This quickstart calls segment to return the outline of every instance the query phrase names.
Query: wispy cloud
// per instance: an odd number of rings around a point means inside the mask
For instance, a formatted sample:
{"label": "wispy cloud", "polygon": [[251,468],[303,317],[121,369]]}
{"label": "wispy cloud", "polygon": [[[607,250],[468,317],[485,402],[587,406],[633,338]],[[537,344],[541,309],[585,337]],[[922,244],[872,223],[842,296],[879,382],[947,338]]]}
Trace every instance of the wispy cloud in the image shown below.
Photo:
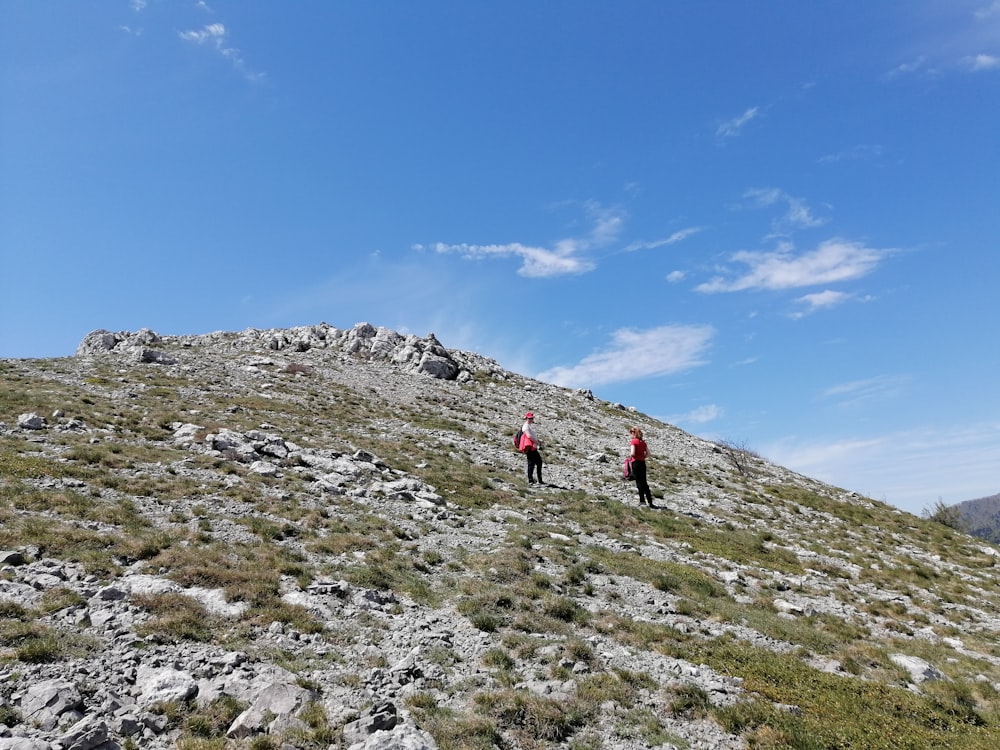
{"label": "wispy cloud", "polygon": [[963,59],[963,65],[973,72],[979,72],[1000,69],[1000,57],[987,54],[977,54],[979,55],[968,56]]}
{"label": "wispy cloud", "polygon": [[604,349],[587,356],[578,364],[552,368],[536,376],[541,380],[567,387],[588,387],[617,382],[623,382],[677,373],[705,364],[704,356],[716,331],[709,325],[667,325],[645,330],[621,329],[615,332],[609,345]]}
{"label": "wispy cloud", "polygon": [[934,22],[928,25],[930,35],[917,41],[922,50],[922,54],[889,70],[883,77],[887,80],[917,75],[923,78],[940,78],[949,73],[978,73],[1000,69],[1000,56],[996,53],[1000,45],[1000,2],[993,0],[979,3],[979,7],[970,9],[969,5],[976,5],[976,0],[969,2],[933,3]]}
{"label": "wispy cloud", "polygon": [[178,36],[183,40],[197,45],[210,47],[232,64],[234,68],[248,79],[254,81],[261,80],[265,75],[251,71],[238,49],[230,45],[227,40],[228,33],[223,23],[212,23],[197,29],[178,32]]}
{"label": "wispy cloud", "polygon": [[675,244],[684,240],[693,235],[703,231],[703,227],[691,227],[675,232],[666,238],[650,241],[636,241],[631,243],[624,248],[624,252],[630,252],[638,250],[643,250],[654,249]]}
{"label": "wispy cloud", "polygon": [[214,42],[217,47],[223,45],[226,35],[226,30],[224,24],[220,23],[205,25],[201,30],[191,30],[179,32],[179,36],[186,41],[190,41],[199,44],[204,44],[208,42]]}
{"label": "wispy cloud", "polygon": [[785,209],[784,213],[772,222],[772,232],[776,235],[785,235],[797,230],[817,227],[825,224],[827,220],[815,216],[804,199],[793,196],[778,188],[754,188],[746,192],[743,197],[749,199],[751,208],[767,208],[776,205],[783,205]]}
{"label": "wispy cloud", "polygon": [[731,256],[732,262],[748,266],[748,271],[731,279],[720,276],[696,287],[696,291],[705,293],[730,292],[749,290],[776,290],[812,286],[856,279],[871,273],[891,251],[866,247],[860,243],[837,239],[831,239],[820,244],[815,250],[797,255],[787,250],[771,252],[739,251]]}
{"label": "wispy cloud", "polygon": [[974,17],[978,20],[982,21],[994,17],[1000,17],[1000,0],[992,0],[994,1],[974,11]]}
{"label": "wispy cloud", "polygon": [[564,238],[555,242],[551,248],[527,245],[521,243],[491,244],[460,244],[436,243],[430,246],[414,245],[415,250],[429,249],[441,254],[454,253],[469,259],[478,259],[494,257],[518,257],[522,259],[522,264],[516,273],[526,277],[547,277],[585,273],[596,268],[595,262],[584,255],[588,252],[609,245],[617,240],[624,226],[624,214],[620,210],[605,208],[593,201],[584,205],[591,220],[591,229],[585,235]]}
{"label": "wispy cloud", "polygon": [[885,78],[890,80],[902,76],[911,75],[926,69],[927,61],[926,57],[921,56],[911,60],[900,64],[890,70],[885,74]]}
{"label": "wispy cloud", "polygon": [[851,408],[874,401],[884,401],[898,397],[910,379],[906,376],[890,375],[884,375],[875,377],[838,384],[827,389],[822,394],[823,399],[836,402],[837,407]]}
{"label": "wispy cloud", "polygon": [[756,106],[749,108],[740,115],[724,122],[719,125],[716,130],[716,136],[722,138],[730,138],[740,135],[745,126],[760,115],[760,108]]}
{"label": "wispy cloud", "polygon": [[950,504],[995,494],[1000,488],[996,474],[996,463],[1000,453],[1000,424],[985,423],[968,426],[929,428],[846,438],[824,442],[807,443],[797,438],[789,438],[758,448],[772,461],[819,480],[893,504],[915,514],[932,507],[939,499]]}
{"label": "wispy cloud", "polygon": [[560,242],[555,249],[528,246],[520,243],[496,244],[490,245],[436,243],[430,246],[414,245],[415,250],[429,249],[439,253],[456,253],[468,259],[479,259],[493,257],[520,257],[523,261],[518,271],[519,275],[536,278],[585,273],[594,269],[596,265],[591,261],[575,257],[576,248]]}
{"label": "wispy cloud", "polygon": [[884,150],[882,146],[878,145],[857,145],[837,152],[820,157],[817,161],[818,163],[825,164],[849,161],[857,161],[871,159],[880,157]]}
{"label": "wispy cloud", "polygon": [[708,404],[696,408],[684,414],[676,415],[669,417],[665,420],[669,423],[679,425],[691,424],[692,425],[700,425],[709,423],[722,417],[724,413],[723,408],[715,404]]}
{"label": "wispy cloud", "polygon": [[822,309],[831,308],[841,304],[852,297],[848,293],[829,290],[805,295],[795,300],[798,303],[804,305],[806,309],[791,314],[793,318],[800,318]]}

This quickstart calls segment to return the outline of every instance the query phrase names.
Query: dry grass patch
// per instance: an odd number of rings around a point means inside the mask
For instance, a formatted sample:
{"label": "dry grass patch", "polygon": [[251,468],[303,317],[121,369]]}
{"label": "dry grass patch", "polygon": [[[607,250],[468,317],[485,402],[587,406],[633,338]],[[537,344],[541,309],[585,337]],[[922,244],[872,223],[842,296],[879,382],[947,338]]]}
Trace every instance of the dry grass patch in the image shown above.
{"label": "dry grass patch", "polygon": [[99,531],[44,517],[18,516],[8,516],[0,530],[0,547],[14,549],[29,545],[37,547],[39,557],[51,557],[79,563],[91,574],[108,577],[119,574],[123,566],[141,560],[151,558],[173,543],[173,537],[165,532],[153,529],[134,531],[124,534],[117,532]]}
{"label": "dry grass patch", "polygon": [[99,648],[96,640],[88,637],[76,637],[51,627],[39,620],[45,611],[29,608],[13,602],[0,601],[0,664],[19,662],[35,664],[58,662],[82,656]]}

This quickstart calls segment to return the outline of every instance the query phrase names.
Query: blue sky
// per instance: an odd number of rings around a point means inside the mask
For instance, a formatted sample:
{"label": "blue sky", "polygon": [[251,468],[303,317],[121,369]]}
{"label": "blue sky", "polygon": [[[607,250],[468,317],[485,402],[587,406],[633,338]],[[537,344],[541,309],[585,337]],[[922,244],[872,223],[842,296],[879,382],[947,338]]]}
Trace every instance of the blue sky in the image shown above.
{"label": "blue sky", "polygon": [[1000,271],[1000,0],[918,0],[907,2],[581,0],[237,2],[233,0],[103,0],[89,3],[0,0],[0,255],[0,357],[68,356],[88,331],[151,328],[165,335],[367,321],[494,357],[507,368],[630,405],[703,437],[736,441],[785,466],[914,512],[1000,492],[1000,355],[994,332]]}

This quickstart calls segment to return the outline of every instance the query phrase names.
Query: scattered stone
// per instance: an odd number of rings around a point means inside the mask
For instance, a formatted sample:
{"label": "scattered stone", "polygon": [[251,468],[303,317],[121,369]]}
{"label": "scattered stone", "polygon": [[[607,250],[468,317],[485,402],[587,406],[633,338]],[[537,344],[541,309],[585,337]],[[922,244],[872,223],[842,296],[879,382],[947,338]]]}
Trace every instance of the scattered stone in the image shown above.
{"label": "scattered stone", "polygon": [[45,418],[35,413],[26,413],[19,415],[17,423],[21,429],[32,430],[41,430],[47,427],[47,422]]}
{"label": "scattered stone", "polygon": [[[55,663],[5,662],[3,708],[19,723],[0,728],[0,750],[168,750],[185,731],[161,706],[203,707],[224,696],[246,707],[225,731],[238,744],[259,736],[291,750],[295,734],[309,732],[310,712],[322,711],[350,750],[436,750],[435,741],[406,710],[413,695],[444,704],[463,691],[510,688],[552,700],[572,701],[585,680],[617,670],[646,677],[658,687],[643,691],[636,705],[667,722],[669,687],[698,690],[712,706],[730,706],[747,697],[739,678],[631,645],[604,628],[584,631],[589,658],[568,651],[566,638],[554,632],[519,633],[515,684],[500,680],[484,659],[504,643],[501,633],[482,630],[449,599],[446,607],[417,601],[379,577],[382,551],[360,535],[349,544],[302,533],[315,519],[336,520],[350,537],[356,517],[385,526],[402,560],[434,587],[459,581],[470,559],[491,559],[485,579],[504,581],[505,551],[523,526],[536,529],[523,551],[539,581],[586,610],[676,630],[691,638],[730,637],[753,647],[791,654],[797,646],[763,635],[744,622],[698,617],[681,595],[624,574],[587,569],[585,593],[547,551],[564,548],[569,561],[587,546],[667,564],[693,566],[737,606],[756,606],[767,597],[783,618],[835,617],[904,645],[906,636],[884,627],[839,592],[848,589],[917,610],[916,597],[863,587],[870,560],[852,562],[860,540],[845,526],[843,549],[819,550],[810,534],[839,520],[789,500],[767,506],[732,477],[712,444],[644,417],[632,407],[599,402],[590,391],[564,389],[523,378],[476,354],[445,349],[432,333],[422,338],[364,324],[344,330],[325,325],[176,337],[150,332],[91,332],[79,345],[72,384],[85,383],[123,411],[160,377],[144,364],[168,365],[184,391],[167,424],[141,413],[142,431],[104,423],[103,412],[60,400],[78,419],[53,411],[54,430],[34,411],[19,416],[16,429],[36,431],[29,437],[0,426],[43,456],[75,468],[66,444],[126,449],[127,467],[111,469],[117,482],[101,484],[77,470],[23,480],[35,491],[129,504],[152,526],[176,536],[179,548],[204,535],[220,548],[260,544],[263,534],[290,553],[280,575],[280,612],[261,620],[259,607],[213,582],[197,587],[151,555],[122,559],[120,573],[95,573],[51,550],[16,542],[0,554],[0,601],[75,641],[99,646]],[[695,518],[706,527],[759,536],[785,521],[794,534],[773,534],[768,548],[802,561],[793,573],[696,554],[682,538],[640,536],[631,520],[617,529],[584,528],[558,505],[564,489],[592,502],[634,504],[633,490],[618,477],[628,424],[640,423],[681,482],[651,475],[662,512]],[[506,430],[528,407],[546,415],[545,428],[553,449],[545,475],[557,487],[535,506],[503,504],[502,498],[523,488],[523,458],[510,448]],[[148,599],[162,598],[192,609],[213,631],[238,622],[246,646],[179,638],[158,631]],[[421,479],[441,461],[470,462],[489,473],[475,502],[495,492],[495,504],[470,506],[456,486],[436,487]],[[668,732],[693,749],[737,750],[746,744],[714,723],[673,717]],[[978,631],[964,640],[939,636],[940,622],[912,636],[948,646],[980,664],[995,663],[994,655],[974,652],[982,633],[1000,628],[991,612],[966,618]],[[638,745],[616,733],[619,708],[610,700],[594,720],[595,746],[624,750]],[[900,652],[891,657],[915,685],[944,677],[935,666]],[[370,422],[337,422],[339,398],[371,399]],[[762,461],[759,481],[821,489],[809,480]],[[404,439],[415,458],[411,474],[372,451]],[[894,539],[906,559],[943,573],[956,564]],[[75,521],[81,533],[112,534],[116,521],[98,513]],[[856,680],[834,659],[811,655],[810,667]],[[989,585],[993,572],[964,570],[968,587]],[[153,460],[132,460],[133,445],[156,446]],[[330,409],[312,409],[318,388],[328,388]],[[841,503],[870,504],[865,498],[831,490]],[[894,567],[889,546],[877,555],[880,570]],[[51,524],[54,512],[17,508]],[[406,421],[418,409],[433,410],[434,419]],[[159,492],[175,478],[183,493]],[[102,384],[87,382],[99,366]],[[996,555],[992,547],[979,546],[982,557]],[[17,407],[49,412],[43,403]],[[980,681],[992,684],[987,665]]]}
{"label": "scattered stone", "polygon": [[945,679],[945,675],[922,658],[899,653],[894,653],[889,655],[890,661],[896,665],[907,671],[912,682],[919,685],[929,681],[936,681]]}

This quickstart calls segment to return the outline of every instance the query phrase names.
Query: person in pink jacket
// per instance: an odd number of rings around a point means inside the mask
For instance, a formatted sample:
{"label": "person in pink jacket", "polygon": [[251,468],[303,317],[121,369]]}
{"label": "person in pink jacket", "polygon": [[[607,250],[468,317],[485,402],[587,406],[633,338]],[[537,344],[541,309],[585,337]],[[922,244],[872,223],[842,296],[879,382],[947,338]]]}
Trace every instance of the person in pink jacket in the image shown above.
{"label": "person in pink jacket", "polygon": [[542,478],[542,470],[543,462],[539,451],[541,444],[534,426],[534,416],[533,412],[526,412],[525,421],[521,429],[521,439],[519,449],[525,454],[527,462],[527,479],[529,484],[536,483],[534,476],[537,470],[537,484],[545,484]]}
{"label": "person in pink jacket", "polygon": [[646,459],[649,454],[648,448],[643,438],[643,431],[638,427],[631,427],[630,432],[630,454],[634,476],[639,496],[639,506],[646,504],[651,508],[655,507],[653,503],[653,497],[647,479]]}

